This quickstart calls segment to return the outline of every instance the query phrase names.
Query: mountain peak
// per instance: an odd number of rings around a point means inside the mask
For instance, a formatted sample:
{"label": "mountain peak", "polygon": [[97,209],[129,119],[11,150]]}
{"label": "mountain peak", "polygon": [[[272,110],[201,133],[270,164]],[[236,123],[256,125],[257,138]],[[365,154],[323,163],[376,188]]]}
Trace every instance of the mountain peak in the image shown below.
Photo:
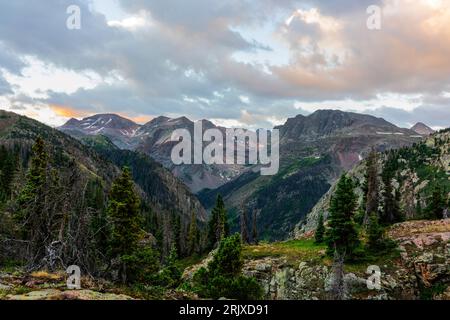
{"label": "mountain peak", "polygon": [[411,130],[421,135],[429,135],[434,133],[436,131],[434,130],[425,124],[421,122],[417,122],[411,129]]}
{"label": "mountain peak", "polygon": [[75,126],[79,125],[80,121],[80,120],[73,118],[69,119],[63,126]]}
{"label": "mountain peak", "polygon": [[330,110],[318,110],[307,116],[300,115],[293,118],[289,118],[285,124],[280,127],[282,136],[291,139],[301,136],[308,138],[312,138],[320,136],[327,136],[339,134],[365,135],[370,134],[405,134],[403,135],[413,134],[413,132],[406,129],[402,129],[383,119],[371,115],[340,111],[341,110]]}
{"label": "mountain peak", "polygon": [[65,123],[61,128],[69,128],[73,127],[90,131],[87,129],[92,129],[96,130],[100,128],[124,129],[126,130],[132,127],[138,127],[139,125],[129,119],[128,119],[116,114],[107,113],[103,114],[97,114],[84,118],[80,120],[72,118]]}
{"label": "mountain peak", "polygon": [[122,148],[126,149],[131,148],[128,140],[135,136],[138,130],[141,126],[133,121],[116,114],[105,113],[107,114],[98,114],[87,117],[81,120],[71,119],[62,126],[59,129],[67,133],[71,133],[75,136],[97,135],[101,134],[107,136],[115,143]]}
{"label": "mountain peak", "polygon": [[169,121],[171,118],[164,116],[159,116],[154,118],[148,123],[160,123]]}

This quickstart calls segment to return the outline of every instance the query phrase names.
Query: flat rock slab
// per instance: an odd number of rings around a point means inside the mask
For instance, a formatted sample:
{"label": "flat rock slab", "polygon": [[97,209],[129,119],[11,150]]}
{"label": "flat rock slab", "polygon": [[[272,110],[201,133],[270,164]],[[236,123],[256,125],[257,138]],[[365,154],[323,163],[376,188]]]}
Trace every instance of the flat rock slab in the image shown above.
{"label": "flat rock slab", "polygon": [[133,300],[133,298],[125,295],[121,295],[109,293],[102,293],[89,290],[62,291],[54,289],[46,289],[48,290],[33,291],[25,294],[19,295],[11,295],[7,296],[7,299],[12,300]]}

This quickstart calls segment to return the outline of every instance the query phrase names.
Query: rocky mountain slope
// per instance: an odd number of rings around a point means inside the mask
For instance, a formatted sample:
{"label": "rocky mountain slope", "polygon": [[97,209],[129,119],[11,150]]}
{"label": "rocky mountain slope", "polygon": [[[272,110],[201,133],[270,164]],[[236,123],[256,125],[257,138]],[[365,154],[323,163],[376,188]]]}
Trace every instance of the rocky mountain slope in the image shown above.
{"label": "rocky mountain slope", "polygon": [[280,131],[280,169],[278,174],[271,177],[261,176],[256,172],[249,171],[230,182],[215,190],[208,190],[199,194],[200,199],[207,208],[211,208],[218,193],[223,194],[227,207],[231,210],[232,221],[237,231],[238,213],[243,203],[247,205],[247,212],[256,211],[258,228],[261,238],[270,240],[286,238],[293,228],[317,203],[330,188],[343,171],[354,167],[374,148],[381,151],[412,145],[423,137],[410,130],[400,128],[382,119],[367,115],[330,110],[320,110],[306,117],[301,115],[287,120],[284,125],[277,127]]}
{"label": "rocky mountain slope", "polygon": [[[382,172],[387,169],[392,171],[394,191],[398,198],[399,208],[405,219],[417,219],[425,215],[427,209],[433,198],[433,193],[440,189],[443,199],[450,194],[450,130],[443,130],[425,138],[411,146],[378,154],[378,171],[381,179]],[[296,227],[294,233],[297,237],[314,229],[321,211],[327,218],[330,197],[336,187],[333,186],[302,221]],[[356,182],[356,191],[362,204],[363,196],[362,186],[364,185],[367,162],[363,161],[348,173]],[[382,198],[381,187],[378,195]]]}
{"label": "rocky mountain slope", "polygon": [[[389,237],[398,244],[400,254],[381,258],[377,261],[371,261],[355,264],[348,263],[344,268],[345,299],[405,300],[428,299],[450,299],[450,219],[439,221],[418,221],[402,223],[392,226],[388,232]],[[264,258],[264,246],[260,248],[249,248],[248,258],[245,269],[246,274],[256,277],[264,287],[268,299],[309,300],[328,299],[333,276],[331,268],[331,261],[324,257],[322,249],[297,249],[304,254],[299,260],[292,260],[292,250],[274,257],[274,252],[281,251],[277,248]],[[381,290],[368,290],[367,281],[369,276],[366,272],[369,265],[377,265],[381,271]]]}
{"label": "rocky mountain slope", "polygon": [[[109,138],[115,145],[121,149],[133,150],[145,153],[171,171],[174,175],[182,180],[190,189],[194,193],[208,188],[214,189],[228,182],[246,170],[243,165],[174,165],[171,159],[171,149],[178,143],[170,141],[172,133],[177,129],[185,129],[189,131],[192,137],[194,137],[194,122],[184,117],[174,119],[162,116],[154,119],[143,125],[139,125],[131,121],[116,115],[104,114],[100,114],[81,120],[72,119],[58,129],[79,139],[84,137],[91,136],[103,135]],[[225,128],[217,127],[211,122],[206,120],[202,120],[202,124],[203,132],[208,129],[219,129],[225,135]]]}
{"label": "rocky mountain slope", "polygon": [[[390,253],[380,257],[357,262],[346,262],[344,266],[344,300],[450,300],[450,219],[444,220],[429,221],[423,220],[406,222],[393,225],[387,231],[387,237],[396,243],[397,249]],[[273,243],[265,243],[245,247],[243,255],[245,260],[243,272],[246,276],[255,277],[264,289],[264,298],[270,300],[329,300],[333,281],[332,259],[325,255],[325,245],[316,245],[313,239],[303,238],[304,239]],[[377,266],[380,270],[380,288],[369,288],[367,284],[370,274],[366,272],[370,266]],[[184,275],[185,281],[191,281],[194,273],[208,262],[212,258],[208,257],[204,261],[185,270]]]}
{"label": "rocky mountain slope", "polygon": [[60,130],[76,137],[82,137],[88,135],[97,135],[101,134],[110,138],[119,148],[126,149],[134,149],[134,138],[139,135],[137,132],[141,126],[128,119],[119,116],[114,114],[99,114],[79,120],[72,118],[60,128]]}
{"label": "rocky mountain slope", "polygon": [[436,131],[434,130],[425,124],[421,122],[416,123],[411,129],[413,131],[421,135],[430,135],[434,133]]}
{"label": "rocky mountain slope", "polygon": [[[191,216],[194,212],[200,225],[204,225],[206,221],[206,212],[198,201],[184,185],[169,172],[146,156],[126,151],[119,150],[108,140],[103,141],[112,154],[101,154],[101,148],[96,149],[87,143],[83,144],[79,141],[60,131],[51,128],[31,119],[8,112],[0,111],[0,145],[5,147],[6,152],[16,155],[18,159],[11,192],[6,199],[15,199],[23,186],[31,152],[31,148],[38,136],[42,138],[48,150],[50,166],[57,177],[58,191],[48,195],[48,201],[53,204],[53,209],[57,215],[61,222],[61,228],[68,228],[77,234],[80,242],[84,241],[87,246],[89,239],[87,231],[73,230],[71,224],[83,226],[87,228],[94,213],[103,211],[112,180],[120,173],[120,167],[127,165],[136,170],[135,175],[136,188],[143,200],[143,214],[148,226],[147,232],[156,233],[158,229],[165,231],[160,240],[163,253],[167,253],[170,248],[172,241],[171,237],[174,230],[174,221],[179,221],[181,251],[186,245],[187,231]],[[1,216],[3,222],[0,228],[0,233],[4,236],[12,232],[6,222],[15,209],[7,204]],[[13,250],[13,246],[7,245],[6,248]],[[125,151],[125,155],[117,154]],[[47,239],[51,242],[56,239]]]}

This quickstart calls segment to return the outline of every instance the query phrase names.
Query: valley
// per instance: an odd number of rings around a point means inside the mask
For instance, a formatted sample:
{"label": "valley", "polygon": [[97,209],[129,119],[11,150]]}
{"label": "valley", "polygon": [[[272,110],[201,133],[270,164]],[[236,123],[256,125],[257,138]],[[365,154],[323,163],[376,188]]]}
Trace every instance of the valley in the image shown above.
{"label": "valley", "polygon": [[[191,174],[196,171],[186,165],[168,166],[171,142],[167,140],[173,127],[193,129],[193,123],[186,119],[156,118],[143,127],[113,115],[103,115],[80,121],[70,120],[63,128],[54,129],[22,116],[2,111],[0,115],[1,176],[0,219],[0,299],[23,300],[63,300],[200,299],[232,295],[237,291],[241,299],[308,300],[335,298],[335,262],[329,254],[326,243],[313,240],[322,215],[327,230],[331,227],[332,215],[330,205],[339,188],[338,179],[345,172],[354,185],[355,201],[354,223],[361,244],[356,258],[344,262],[340,299],[448,299],[449,268],[448,245],[449,240],[448,199],[450,164],[450,138],[448,129],[430,133],[399,128],[377,117],[337,111],[319,111],[307,117],[296,116],[280,127],[280,171],[274,176],[261,176],[258,165],[238,165],[235,172],[214,188],[204,188],[196,194],[176,173]],[[111,228],[118,228],[113,217],[122,211],[111,198],[128,195],[122,199],[136,215],[139,233],[126,236],[136,244],[130,263],[136,272],[127,276],[131,285],[120,284],[121,260],[112,259]],[[383,224],[381,237],[390,245],[378,252],[369,250],[370,229],[364,226],[363,218],[368,199],[367,187],[369,163],[374,156],[377,160],[371,164],[377,168],[377,211]],[[65,288],[65,268],[71,263],[83,268],[82,290],[70,291]],[[367,268],[373,264],[381,268],[381,289],[373,291],[366,288]],[[237,264],[227,271],[221,267],[220,259],[230,259],[234,254]],[[30,192],[37,202],[24,202],[23,197]],[[231,272],[226,283],[217,272]],[[216,287],[204,287],[209,281],[223,283]],[[200,185],[206,176],[201,174],[195,177]],[[240,237],[220,238],[240,231]],[[207,168],[206,164],[197,164],[198,171]],[[217,170],[232,170],[226,164]],[[34,189],[36,183],[42,183],[42,189]],[[237,246],[239,251],[226,251]],[[28,220],[34,225],[28,230]]]}

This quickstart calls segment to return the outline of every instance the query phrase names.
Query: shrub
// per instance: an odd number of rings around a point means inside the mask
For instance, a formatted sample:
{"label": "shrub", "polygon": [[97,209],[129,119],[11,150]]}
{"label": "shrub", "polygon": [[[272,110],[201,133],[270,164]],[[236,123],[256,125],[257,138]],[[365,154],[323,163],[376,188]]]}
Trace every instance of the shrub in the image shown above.
{"label": "shrub", "polygon": [[153,283],[160,286],[168,288],[175,288],[179,286],[181,282],[182,272],[178,265],[178,260],[177,251],[174,245],[169,255],[167,263],[163,269],[153,278]]}
{"label": "shrub", "polygon": [[202,268],[197,271],[193,278],[194,289],[200,297],[216,299],[223,297],[232,299],[249,300],[254,300],[261,299],[263,295],[263,291],[261,287],[254,278],[245,277],[241,273],[243,264],[242,255],[242,246],[239,233],[225,239],[220,244],[219,248],[212,261],[208,264],[208,268]]}

